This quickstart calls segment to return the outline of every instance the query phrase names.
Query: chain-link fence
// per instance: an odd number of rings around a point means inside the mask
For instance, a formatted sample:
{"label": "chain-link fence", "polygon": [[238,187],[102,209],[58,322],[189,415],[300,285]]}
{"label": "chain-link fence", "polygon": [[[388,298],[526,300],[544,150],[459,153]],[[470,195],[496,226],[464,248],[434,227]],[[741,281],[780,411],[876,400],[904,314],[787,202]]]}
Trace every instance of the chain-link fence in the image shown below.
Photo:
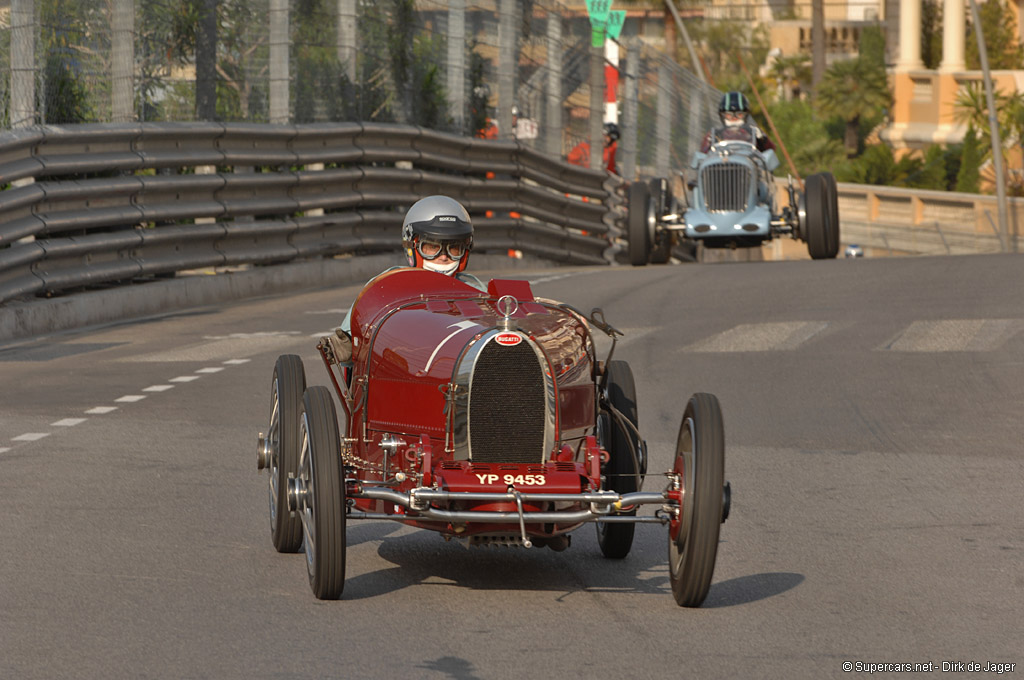
{"label": "chain-link fence", "polygon": [[604,64],[604,51],[591,47],[591,28],[584,3],[566,5],[554,0],[103,0],[0,0],[0,127],[97,122],[222,120],[264,123],[362,121],[407,123],[467,135],[516,139],[542,152],[565,157],[582,143],[589,143],[611,110],[622,131],[617,171],[629,180],[640,173],[665,175],[684,166],[711,120],[718,94],[665,55],[664,48],[642,37],[641,19],[626,19],[619,45],[619,85],[614,95],[593,91],[605,78],[592,78],[592,67]]}

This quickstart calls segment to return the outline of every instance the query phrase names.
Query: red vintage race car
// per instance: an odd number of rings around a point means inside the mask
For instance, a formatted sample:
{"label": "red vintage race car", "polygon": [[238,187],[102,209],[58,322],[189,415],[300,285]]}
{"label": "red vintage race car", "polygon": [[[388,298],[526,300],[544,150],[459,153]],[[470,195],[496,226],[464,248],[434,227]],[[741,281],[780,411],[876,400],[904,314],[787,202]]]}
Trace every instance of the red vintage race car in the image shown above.
{"label": "red vintage race car", "polygon": [[[634,378],[627,362],[611,359],[619,333],[597,308],[588,317],[569,306],[535,298],[527,281],[495,279],[485,293],[456,279],[412,267],[383,273],[364,288],[352,309],[351,364],[342,369],[327,338],[317,344],[344,413],[340,431],[334,397],[326,386],[308,386],[299,356],[280,355],[273,374],[269,431],[258,438],[258,468],[268,470],[271,537],[278,552],[304,550],[311,589],[319,599],[339,599],[345,583],[346,523],[351,520],[392,520],[478,545],[546,546],[560,552],[570,545],[570,531],[595,522],[601,551],[609,558],[624,558],[631,549],[636,523],[667,525],[671,588],[679,605],[699,607],[710,588],[721,524],[728,515],[730,490],[724,479],[724,431],[719,401],[711,394],[695,393],[686,406],[670,471],[661,491],[641,492],[647,464],[646,445],[638,430]],[[607,358],[597,360],[593,329],[612,338]],[[656,506],[652,515],[636,512],[644,505]]]}

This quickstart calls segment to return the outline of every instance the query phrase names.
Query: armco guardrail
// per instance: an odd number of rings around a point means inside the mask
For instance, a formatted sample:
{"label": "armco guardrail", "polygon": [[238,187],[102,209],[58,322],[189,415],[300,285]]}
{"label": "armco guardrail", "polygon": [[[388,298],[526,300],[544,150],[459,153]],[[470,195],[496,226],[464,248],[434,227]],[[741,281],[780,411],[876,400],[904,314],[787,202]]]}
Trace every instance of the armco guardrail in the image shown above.
{"label": "armco guardrail", "polygon": [[488,251],[517,250],[555,261],[580,264],[606,264],[614,258],[625,212],[621,178],[552,159],[515,142],[472,139],[411,126],[355,123],[292,125],[190,123],[145,123],[43,127],[0,133],[0,219],[0,303],[21,296],[50,294],[91,285],[130,281],[211,266],[276,264],[317,257],[398,250],[403,207],[426,195],[442,193],[459,199],[474,217],[476,250]]}

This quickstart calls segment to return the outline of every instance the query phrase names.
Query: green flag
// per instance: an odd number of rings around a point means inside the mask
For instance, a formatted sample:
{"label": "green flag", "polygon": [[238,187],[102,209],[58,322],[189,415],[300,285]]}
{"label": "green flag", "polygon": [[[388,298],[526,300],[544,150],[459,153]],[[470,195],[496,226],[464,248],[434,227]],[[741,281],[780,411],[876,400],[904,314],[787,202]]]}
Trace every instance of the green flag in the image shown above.
{"label": "green flag", "polygon": [[613,10],[608,13],[608,17],[606,27],[606,31],[608,38],[615,40],[620,35],[626,16],[626,10]]}
{"label": "green flag", "polygon": [[605,29],[611,5],[611,0],[586,0],[586,5],[592,29],[592,47],[599,47],[603,46],[605,38]]}

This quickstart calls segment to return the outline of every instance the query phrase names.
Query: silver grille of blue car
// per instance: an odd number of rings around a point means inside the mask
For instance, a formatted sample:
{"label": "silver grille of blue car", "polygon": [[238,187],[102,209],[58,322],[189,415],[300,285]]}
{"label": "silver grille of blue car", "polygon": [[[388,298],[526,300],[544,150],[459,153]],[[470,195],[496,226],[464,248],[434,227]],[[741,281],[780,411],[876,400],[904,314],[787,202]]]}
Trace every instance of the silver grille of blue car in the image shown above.
{"label": "silver grille of blue car", "polygon": [[711,212],[746,212],[748,208],[748,198],[750,193],[751,179],[751,171],[749,167],[739,163],[724,162],[706,165],[702,170],[701,183],[706,209]]}
{"label": "silver grille of blue car", "polygon": [[526,463],[543,462],[545,458],[546,388],[544,375],[536,354],[528,341],[524,340],[515,346],[504,346],[495,342],[487,342],[476,360],[469,391],[468,434],[471,459],[475,462],[510,463]]}

